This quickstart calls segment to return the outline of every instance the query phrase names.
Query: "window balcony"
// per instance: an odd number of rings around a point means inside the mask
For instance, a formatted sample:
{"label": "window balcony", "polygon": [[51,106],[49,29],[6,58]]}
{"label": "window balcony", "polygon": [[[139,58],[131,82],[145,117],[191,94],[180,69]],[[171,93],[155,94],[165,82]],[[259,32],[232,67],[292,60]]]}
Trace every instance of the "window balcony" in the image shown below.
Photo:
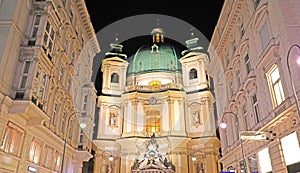
{"label": "window balcony", "polygon": [[50,119],[50,117],[46,114],[35,104],[31,101],[27,100],[14,100],[10,109],[9,112],[9,113],[13,115],[10,115],[17,119],[23,119],[26,121],[27,125],[43,125],[41,124],[45,121],[49,121]]}

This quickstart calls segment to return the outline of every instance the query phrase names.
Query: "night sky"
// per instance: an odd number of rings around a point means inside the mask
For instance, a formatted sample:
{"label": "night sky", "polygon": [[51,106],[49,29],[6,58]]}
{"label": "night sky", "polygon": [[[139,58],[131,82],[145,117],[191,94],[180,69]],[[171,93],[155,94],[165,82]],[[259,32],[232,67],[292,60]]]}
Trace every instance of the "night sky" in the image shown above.
{"label": "night sky", "polygon": [[164,29],[166,39],[177,45],[181,49],[185,49],[185,41],[190,38],[192,32],[201,40],[200,43],[203,47],[206,50],[218,20],[224,1],[225,0],[214,0],[198,1],[194,2],[190,1],[182,1],[179,3],[175,1],[165,1],[163,4],[162,1],[140,1],[139,3],[132,1],[123,1],[119,2],[115,1],[109,1],[105,2],[97,0],[85,0],[96,35],[100,46],[101,52],[96,55],[94,59],[92,81],[96,81],[96,88],[99,89],[99,83],[97,84],[96,76],[101,65],[101,62],[105,55],[110,49],[109,44],[115,42],[115,38],[118,37],[118,42],[123,45],[123,52],[129,57],[133,55],[141,45],[151,42],[150,31],[158,25]]}
{"label": "night sky", "polygon": [[103,1],[95,0],[85,0],[90,16],[92,22],[96,33],[97,32],[106,26],[114,22],[122,19],[128,17],[136,15],[145,14],[160,14],[175,17],[184,21],[192,25],[200,31],[209,39],[210,39],[212,35],[220,13],[224,0],[220,0],[192,1],[182,1],[179,3],[175,1],[167,1],[163,3],[156,3],[162,1],[140,1],[140,3],[135,3],[128,1],[123,1],[119,2],[115,1],[107,2],[104,5]]}

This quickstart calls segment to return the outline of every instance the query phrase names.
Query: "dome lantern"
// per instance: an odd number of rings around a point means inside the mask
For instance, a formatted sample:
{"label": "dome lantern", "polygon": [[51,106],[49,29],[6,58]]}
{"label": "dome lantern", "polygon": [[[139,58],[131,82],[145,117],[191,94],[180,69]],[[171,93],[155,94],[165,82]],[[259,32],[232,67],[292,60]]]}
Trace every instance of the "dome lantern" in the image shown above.
{"label": "dome lantern", "polygon": [[164,41],[164,32],[160,26],[159,28],[159,19],[157,19],[157,23],[156,26],[151,32],[153,40],[153,43],[163,43]]}

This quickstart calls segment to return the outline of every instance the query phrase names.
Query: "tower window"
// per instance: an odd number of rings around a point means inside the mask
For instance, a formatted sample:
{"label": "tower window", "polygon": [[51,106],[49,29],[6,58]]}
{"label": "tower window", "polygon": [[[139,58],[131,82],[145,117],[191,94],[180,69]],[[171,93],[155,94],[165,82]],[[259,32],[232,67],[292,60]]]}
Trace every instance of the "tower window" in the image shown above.
{"label": "tower window", "polygon": [[117,73],[113,73],[111,76],[111,82],[114,83],[119,83],[119,75]]}
{"label": "tower window", "polygon": [[194,79],[197,78],[197,70],[193,68],[193,69],[190,70],[189,75],[190,79]]}

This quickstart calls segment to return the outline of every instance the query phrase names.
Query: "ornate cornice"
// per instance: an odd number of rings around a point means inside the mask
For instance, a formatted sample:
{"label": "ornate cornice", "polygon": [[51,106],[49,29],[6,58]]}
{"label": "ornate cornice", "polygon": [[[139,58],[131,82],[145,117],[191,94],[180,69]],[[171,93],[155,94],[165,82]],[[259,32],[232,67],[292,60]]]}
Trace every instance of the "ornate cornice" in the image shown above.
{"label": "ornate cornice", "polygon": [[77,8],[79,16],[86,32],[85,32],[87,35],[89,39],[89,43],[91,43],[91,45],[90,45],[93,49],[94,53],[96,53],[100,52],[100,47],[97,40],[94,29],[93,28],[88,11],[86,7],[85,2],[84,0],[76,0],[74,6]]}

